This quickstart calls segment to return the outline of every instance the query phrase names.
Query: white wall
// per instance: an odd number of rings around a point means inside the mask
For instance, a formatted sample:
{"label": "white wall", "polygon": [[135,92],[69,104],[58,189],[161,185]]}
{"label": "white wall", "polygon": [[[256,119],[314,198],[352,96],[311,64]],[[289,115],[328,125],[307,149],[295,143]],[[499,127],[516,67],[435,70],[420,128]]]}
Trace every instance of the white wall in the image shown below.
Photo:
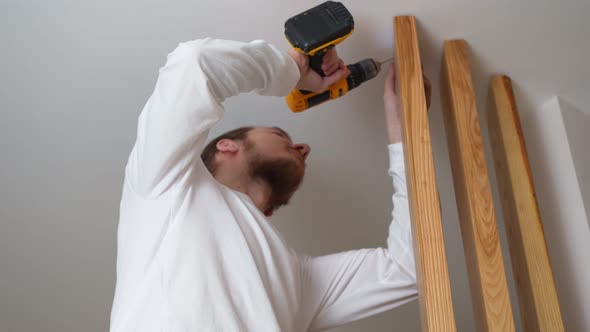
{"label": "white wall", "polygon": [[590,142],[590,107],[585,111],[579,109],[564,98],[559,98],[559,103],[568,140],[572,154],[572,157],[581,194],[587,217],[590,212],[590,148],[588,145]]}
{"label": "white wall", "polygon": [[[115,283],[116,231],[124,165],[136,134],[136,118],[152,90],[160,66],[178,42],[207,36],[248,41],[262,38],[287,51],[282,27],[286,18],[321,2],[317,0],[279,1],[258,0],[92,1],[60,0],[0,0],[0,193],[0,331],[106,331]],[[560,92],[572,92],[572,103],[579,106],[588,94],[590,46],[587,42],[589,1],[518,0],[478,1],[466,0],[344,0],[356,20],[356,31],[338,49],[348,64],[371,56],[383,60],[393,55],[393,15],[417,15],[421,51],[425,69],[435,86],[430,116],[437,175],[458,331],[473,331],[474,325],[445,137],[438,102],[437,84],[444,39],[466,38],[470,45],[477,100],[485,101],[489,74],[503,70],[522,86],[517,96],[534,104]],[[342,98],[300,115],[289,114],[282,99],[243,95],[227,102],[227,116],[212,134],[244,124],[278,125],[289,131],[295,139],[312,145],[306,182],[291,204],[272,218],[293,247],[313,255],[364,247],[384,246],[391,207],[391,185],[387,176],[386,136],[382,111],[383,74]],[[546,225],[546,231],[555,234],[550,246],[553,262],[559,270],[560,296],[573,300],[588,290],[577,282],[586,272],[571,267],[571,244],[559,225]],[[368,331],[419,331],[420,322],[417,301],[403,307],[337,330],[341,332]],[[543,178],[553,170],[536,169],[541,195],[550,195],[553,180]],[[544,219],[564,213],[546,196],[541,207]],[[550,167],[543,160],[547,155],[539,145],[539,159],[532,167]],[[570,300],[566,317],[580,317],[578,308]],[[501,240],[506,244],[500,210],[496,210]],[[513,291],[511,271],[507,268],[509,285]],[[505,266],[510,267],[509,257],[504,252]],[[583,326],[572,318],[569,326]],[[490,170],[496,203],[495,180]]]}
{"label": "white wall", "polygon": [[[587,312],[590,307],[590,292],[587,285],[590,278],[590,266],[587,262],[590,251],[590,230],[574,164],[571,146],[564,121],[564,110],[560,99],[554,97],[547,101],[538,110],[521,113],[521,118],[541,216],[565,326],[567,331],[590,331],[590,317]],[[590,137],[587,131],[578,133],[581,139]]]}

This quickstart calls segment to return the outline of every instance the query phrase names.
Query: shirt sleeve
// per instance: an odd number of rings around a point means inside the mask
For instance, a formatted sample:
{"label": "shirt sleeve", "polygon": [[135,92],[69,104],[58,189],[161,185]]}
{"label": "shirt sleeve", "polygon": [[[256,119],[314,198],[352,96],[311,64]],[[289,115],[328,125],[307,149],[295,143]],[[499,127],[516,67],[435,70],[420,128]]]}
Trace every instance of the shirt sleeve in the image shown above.
{"label": "shirt sleeve", "polygon": [[392,221],[389,227],[389,235],[387,241],[387,248],[364,249],[317,257],[300,257],[302,268],[303,303],[302,308],[303,317],[308,323],[307,331],[321,331],[376,314],[393,308],[417,298],[416,277],[407,195],[402,147],[401,143],[389,145],[390,166],[388,172],[393,180],[394,192],[392,198],[393,202]]}
{"label": "shirt sleeve", "polygon": [[224,110],[221,104],[226,99],[244,92],[255,91],[261,95],[284,96],[295,86],[299,78],[299,71],[295,62],[287,55],[264,41],[256,41],[249,43],[211,39],[201,39],[180,44],[167,58],[166,64],[161,68],[154,91],[139,116],[136,142],[130,155],[126,170],[127,179],[136,192],[145,195],[159,195],[171,187],[188,179],[196,164],[201,164],[200,155],[204,147],[210,128],[222,119]]}

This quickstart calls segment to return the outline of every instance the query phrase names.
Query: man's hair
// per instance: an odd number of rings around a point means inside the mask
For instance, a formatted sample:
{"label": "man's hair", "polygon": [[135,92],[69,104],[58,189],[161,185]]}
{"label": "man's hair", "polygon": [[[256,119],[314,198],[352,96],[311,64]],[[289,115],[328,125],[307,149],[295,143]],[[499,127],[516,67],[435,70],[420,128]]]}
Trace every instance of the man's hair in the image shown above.
{"label": "man's hair", "polygon": [[228,139],[238,141],[246,141],[248,132],[255,128],[248,125],[248,127],[241,127],[227,132],[221,135],[210,141],[201,153],[201,157],[206,167],[212,175],[215,175],[217,164],[215,160],[215,157],[218,150],[216,146],[219,141],[223,139]]}

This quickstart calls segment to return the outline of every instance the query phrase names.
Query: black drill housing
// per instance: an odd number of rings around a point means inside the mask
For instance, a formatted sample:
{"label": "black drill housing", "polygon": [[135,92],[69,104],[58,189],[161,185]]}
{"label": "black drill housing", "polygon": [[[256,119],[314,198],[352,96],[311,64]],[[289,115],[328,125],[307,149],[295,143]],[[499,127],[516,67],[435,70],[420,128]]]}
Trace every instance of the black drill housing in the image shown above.
{"label": "black drill housing", "polygon": [[323,54],[326,50],[340,42],[353,32],[354,28],[354,20],[351,14],[342,3],[333,1],[327,1],[321,4],[295,16],[289,19],[285,23],[285,35],[290,44],[295,48],[310,56],[311,66],[314,70],[322,75],[321,67]]}

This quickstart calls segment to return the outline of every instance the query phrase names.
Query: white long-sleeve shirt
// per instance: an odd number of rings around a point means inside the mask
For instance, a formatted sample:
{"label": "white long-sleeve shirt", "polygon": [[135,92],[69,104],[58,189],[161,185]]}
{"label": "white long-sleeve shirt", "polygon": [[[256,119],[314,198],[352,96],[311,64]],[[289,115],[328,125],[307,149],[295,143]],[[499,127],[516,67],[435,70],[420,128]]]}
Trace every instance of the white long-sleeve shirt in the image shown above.
{"label": "white long-sleeve shirt", "polygon": [[210,128],[222,118],[224,110],[221,104],[227,97],[254,90],[260,94],[281,96],[293,89],[299,78],[298,67],[289,56],[263,41],[248,43],[206,39],[182,43],[168,56],[166,65],[161,68],[155,89],[139,117],[137,139],[128,161],[122,195],[118,233],[117,282],[111,317],[111,331],[256,331],[320,331],[387,310],[416,298],[415,273],[401,144],[389,145],[390,164],[389,173],[393,179],[393,219],[389,229],[388,248],[364,249],[317,257],[299,255],[287,245],[279,233],[246,195],[228,188],[215,180],[199,158]]}

